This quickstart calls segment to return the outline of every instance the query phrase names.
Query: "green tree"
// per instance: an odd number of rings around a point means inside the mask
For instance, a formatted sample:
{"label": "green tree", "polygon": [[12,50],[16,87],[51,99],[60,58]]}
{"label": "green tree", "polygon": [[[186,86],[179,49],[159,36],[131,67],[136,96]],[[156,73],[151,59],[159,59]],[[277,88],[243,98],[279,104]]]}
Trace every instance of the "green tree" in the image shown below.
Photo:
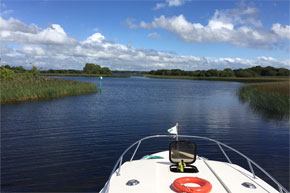
{"label": "green tree", "polygon": [[97,65],[92,63],[86,63],[85,67],[83,69],[84,72],[90,74],[100,74],[102,70],[103,69],[99,66],[101,65]]}
{"label": "green tree", "polygon": [[289,70],[284,68],[279,68],[277,72],[277,76],[289,76]]}
{"label": "green tree", "polygon": [[254,77],[255,76],[255,72],[248,70],[239,69],[238,71],[237,69],[236,76],[239,77]]}
{"label": "green tree", "polygon": [[92,74],[95,66],[95,64],[90,63],[86,63],[84,68],[83,69],[84,72],[90,74]]}
{"label": "green tree", "polygon": [[262,72],[264,68],[260,66],[256,66],[248,69],[254,72],[258,74],[257,75],[261,76],[261,72]]}
{"label": "green tree", "polygon": [[206,75],[206,71],[204,70],[200,70],[202,71],[198,71],[198,75],[196,76],[201,77],[205,77]]}
{"label": "green tree", "polygon": [[219,72],[219,76],[222,77],[235,77],[235,74],[232,69],[228,68],[225,69]]}
{"label": "green tree", "polygon": [[265,68],[261,71],[261,75],[264,76],[276,76],[277,72],[276,74],[276,69],[273,67],[269,66]]}
{"label": "green tree", "polygon": [[211,69],[206,71],[206,76],[210,77],[214,76],[215,77],[219,76],[219,74],[218,70],[214,69]]}
{"label": "green tree", "polygon": [[8,65],[3,66],[7,69],[11,69],[11,67],[12,66]]}
{"label": "green tree", "polygon": [[104,68],[101,68],[101,74],[104,74],[111,75],[112,73],[110,69],[106,67],[102,67]]}
{"label": "green tree", "polygon": [[178,69],[172,69],[171,71],[171,75],[179,76],[182,75],[182,70]]}

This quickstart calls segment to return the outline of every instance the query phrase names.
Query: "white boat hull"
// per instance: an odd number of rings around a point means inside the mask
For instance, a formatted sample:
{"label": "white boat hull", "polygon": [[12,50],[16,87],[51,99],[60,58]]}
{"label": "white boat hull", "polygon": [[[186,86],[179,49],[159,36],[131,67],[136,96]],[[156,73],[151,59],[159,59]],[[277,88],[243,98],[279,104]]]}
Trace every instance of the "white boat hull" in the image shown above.
{"label": "white boat hull", "polygon": [[[169,166],[173,164],[169,160],[169,151],[163,151],[152,155],[162,157],[165,159],[143,159],[126,162],[122,164],[120,175],[117,175],[117,171],[113,174],[109,183],[105,190],[99,191],[102,193],[108,192],[109,193],[171,193],[175,192],[172,187],[174,180],[181,177],[198,177],[206,180],[210,182],[212,186],[211,193],[222,193],[226,192],[239,193],[245,193],[249,192],[256,193],[274,193],[279,192],[256,175],[255,179],[252,173],[237,165],[225,162],[208,160],[198,156],[193,165],[197,167],[199,171],[198,173],[177,173],[171,172]],[[139,181],[139,184],[132,186],[125,185],[127,182],[133,179]],[[256,187],[254,190],[241,185],[245,182],[248,182],[252,184]]]}

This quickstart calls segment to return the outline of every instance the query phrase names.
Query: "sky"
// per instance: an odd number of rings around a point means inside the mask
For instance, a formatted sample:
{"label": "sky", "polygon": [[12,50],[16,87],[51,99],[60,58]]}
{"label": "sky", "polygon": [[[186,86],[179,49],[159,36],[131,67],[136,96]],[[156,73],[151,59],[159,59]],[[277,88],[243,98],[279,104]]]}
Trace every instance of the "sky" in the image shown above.
{"label": "sky", "polygon": [[230,68],[235,69],[252,67],[257,65],[290,68],[289,43],[290,38],[289,11],[289,0],[259,0],[251,1],[225,0],[221,1],[209,0],[145,0],[141,1],[127,0],[0,0],[0,37],[1,65],[22,66],[29,68],[35,66],[43,70],[52,69],[82,69],[86,63],[93,63],[115,70],[137,70],[144,71],[160,69],[173,69],[194,70],[221,69]]}

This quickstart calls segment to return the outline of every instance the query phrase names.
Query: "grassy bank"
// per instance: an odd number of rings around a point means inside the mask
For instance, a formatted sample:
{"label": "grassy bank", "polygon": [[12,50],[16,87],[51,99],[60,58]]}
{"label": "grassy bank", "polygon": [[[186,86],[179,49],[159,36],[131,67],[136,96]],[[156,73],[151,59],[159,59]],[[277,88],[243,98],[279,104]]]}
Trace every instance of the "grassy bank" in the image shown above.
{"label": "grassy bank", "polygon": [[265,77],[203,77],[185,76],[177,76],[159,75],[144,75],[144,77],[152,78],[167,79],[182,79],[195,80],[199,80],[218,81],[228,81],[239,82],[250,83],[269,82],[278,82],[290,80],[289,79],[288,77],[271,77],[273,76]]}
{"label": "grassy bank", "polygon": [[130,78],[130,75],[115,75],[111,74],[113,75],[103,74],[86,74],[84,73],[80,74],[76,74],[70,73],[72,74],[64,73],[42,73],[39,75],[44,76],[71,76],[86,77],[98,77],[100,76],[105,77],[126,78]]}
{"label": "grassy bank", "polygon": [[264,110],[270,113],[273,113],[283,115],[289,117],[289,80],[284,82],[261,83],[249,84],[243,87],[241,87],[237,94],[242,101],[249,101],[250,105],[256,110]]}
{"label": "grassy bank", "polygon": [[42,78],[26,78],[23,76],[17,76],[12,80],[2,80],[0,83],[0,88],[1,104],[14,103],[27,101],[38,100],[59,98],[67,96],[71,96],[92,93],[98,91],[95,85],[89,83],[72,81],[70,80],[56,79],[46,78],[40,77]]}

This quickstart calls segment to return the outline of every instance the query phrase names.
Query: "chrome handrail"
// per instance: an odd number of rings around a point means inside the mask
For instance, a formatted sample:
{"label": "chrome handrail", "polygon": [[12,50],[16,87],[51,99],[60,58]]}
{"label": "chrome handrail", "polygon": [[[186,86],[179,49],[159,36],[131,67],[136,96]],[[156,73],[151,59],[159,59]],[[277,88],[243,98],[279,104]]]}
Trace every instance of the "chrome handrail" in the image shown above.
{"label": "chrome handrail", "polygon": [[[232,162],[222,147],[222,146],[227,148],[236,153],[247,160],[249,167],[253,176],[253,178],[256,178],[256,176],[252,166],[252,164],[254,165],[261,171],[278,186],[279,192],[281,193],[285,192],[286,193],[290,193],[285,187],[284,187],[273,177],[260,166],[248,157],[237,150],[223,143],[213,139],[205,137],[197,136],[182,135],[178,135],[178,137],[185,138],[192,138],[201,139],[209,141],[216,143],[227,160],[228,162],[232,164]],[[133,153],[131,157],[130,162],[132,161],[142,141],[149,139],[156,138],[174,138],[177,136],[173,135],[153,135],[155,136],[151,136],[145,137],[137,141],[128,147],[121,155],[117,161],[111,173],[107,182],[101,191],[101,193],[107,193],[109,189],[110,184],[110,180],[115,172],[118,177],[120,174],[123,158],[126,153],[133,147],[137,144],[137,146]],[[118,164],[119,166],[117,172],[116,171]]]}

